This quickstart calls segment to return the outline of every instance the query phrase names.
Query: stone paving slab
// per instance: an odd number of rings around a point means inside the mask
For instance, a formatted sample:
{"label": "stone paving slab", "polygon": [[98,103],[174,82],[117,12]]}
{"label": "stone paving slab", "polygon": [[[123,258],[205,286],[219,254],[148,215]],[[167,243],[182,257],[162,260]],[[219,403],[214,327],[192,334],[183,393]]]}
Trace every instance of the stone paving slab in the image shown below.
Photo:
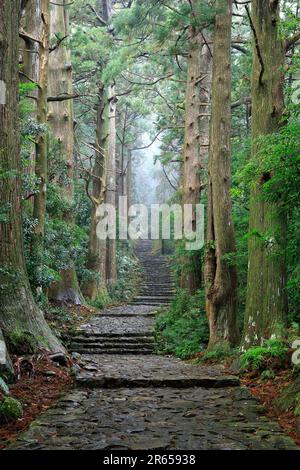
{"label": "stone paving slab", "polygon": [[228,388],[220,390],[199,388],[179,389],[160,388],[126,389],[110,390],[75,391],[58,402],[56,406],[44,413],[9,449],[14,450],[103,450],[107,449],[140,450],[269,450],[285,449],[294,450],[298,449],[291,439],[284,434],[278,425],[260,414],[259,406],[246,389],[240,388]]}
{"label": "stone paving slab", "polygon": [[81,367],[76,373],[76,381],[78,385],[89,387],[109,387],[111,388],[129,386],[136,387],[144,387],[165,386],[182,388],[194,386],[211,387],[220,388],[218,387],[239,386],[239,380],[237,377],[223,374],[221,369],[216,367],[202,366],[196,366],[182,361],[173,357],[150,355],[145,356],[137,355],[91,355],[87,354],[82,356],[79,364]]}
{"label": "stone paving slab", "polygon": [[[137,333],[142,333],[152,331],[154,331],[154,318],[150,317],[142,316],[129,316],[124,315],[120,316],[97,316],[93,318],[92,322],[81,326],[77,331],[78,334],[84,333],[91,334],[107,334],[112,333],[116,334]],[[131,305],[131,309],[133,308]]]}
{"label": "stone paving slab", "polygon": [[153,306],[145,305],[119,305],[121,306],[112,307],[105,309],[102,310],[96,318],[101,317],[108,315],[120,315],[124,316],[129,315],[129,316],[134,315],[144,315],[151,314],[149,315],[155,314],[155,309]]}

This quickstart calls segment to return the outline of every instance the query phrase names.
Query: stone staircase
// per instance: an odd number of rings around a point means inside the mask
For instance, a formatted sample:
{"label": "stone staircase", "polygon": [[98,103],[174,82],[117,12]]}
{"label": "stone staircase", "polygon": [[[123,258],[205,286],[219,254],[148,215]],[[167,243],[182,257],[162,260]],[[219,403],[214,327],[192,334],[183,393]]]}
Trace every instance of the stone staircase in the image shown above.
{"label": "stone staircase", "polygon": [[164,257],[151,254],[151,243],[142,241],[136,250],[144,265],[145,275],[141,292],[132,305],[124,305],[106,310],[93,317],[89,323],[79,327],[73,336],[72,349],[74,358],[75,388],[48,410],[22,435],[10,446],[9,450],[81,450],[128,451],[132,452],[141,450],[154,452],[164,450],[253,450],[298,449],[291,439],[284,434],[279,425],[262,416],[259,406],[248,390],[240,386],[239,378],[228,374],[223,368],[212,365],[196,365],[171,357],[152,354],[154,343],[154,318],[157,306],[170,302],[173,291],[173,284],[169,277],[168,265]]}
{"label": "stone staircase", "polygon": [[137,256],[140,260],[143,268],[144,276],[139,295],[132,301],[132,305],[144,305],[155,306],[168,305],[170,302],[174,294],[174,283],[168,260],[166,257],[160,254],[153,254],[152,249],[152,240],[143,240],[138,243],[135,252]]}
{"label": "stone staircase", "polygon": [[[168,262],[165,256],[152,254],[152,241],[139,241],[135,251],[143,266],[143,280],[139,295],[132,301],[131,305],[118,307],[104,311],[94,319],[94,324],[99,326],[91,329],[89,325],[85,325],[76,332],[72,339],[70,350],[79,354],[96,355],[148,355],[154,353],[154,323],[155,307],[170,304],[174,291],[174,285],[172,280]],[[118,333],[118,326],[122,328]]]}
{"label": "stone staircase", "polygon": [[113,333],[105,334],[80,334],[74,337],[71,348],[73,352],[76,352],[82,354],[117,354],[121,355],[128,354],[152,354],[154,350],[154,338],[152,332],[145,332],[141,333],[123,333],[118,335]]}

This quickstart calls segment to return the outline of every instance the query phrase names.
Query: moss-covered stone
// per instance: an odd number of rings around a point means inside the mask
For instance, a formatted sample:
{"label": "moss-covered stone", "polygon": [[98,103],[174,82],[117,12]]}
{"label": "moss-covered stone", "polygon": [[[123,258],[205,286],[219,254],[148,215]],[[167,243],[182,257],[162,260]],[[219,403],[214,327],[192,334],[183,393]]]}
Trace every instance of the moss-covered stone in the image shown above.
{"label": "moss-covered stone", "polygon": [[23,415],[23,409],[21,403],[17,400],[11,397],[6,397],[0,404],[0,422],[5,422],[14,421],[21,418]]}

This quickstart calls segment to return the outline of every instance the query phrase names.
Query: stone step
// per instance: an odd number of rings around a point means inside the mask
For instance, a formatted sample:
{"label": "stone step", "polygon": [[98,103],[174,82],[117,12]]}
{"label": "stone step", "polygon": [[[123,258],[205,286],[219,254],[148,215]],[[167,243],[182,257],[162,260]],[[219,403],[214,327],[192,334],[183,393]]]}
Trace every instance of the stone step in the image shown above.
{"label": "stone step", "polygon": [[95,337],[100,340],[106,340],[112,338],[118,338],[116,339],[123,337],[128,339],[130,338],[134,339],[139,338],[153,338],[153,331],[146,331],[141,333],[139,332],[125,332],[121,334],[119,333],[115,333],[111,332],[107,333],[91,331],[87,330],[78,330],[78,331],[73,337],[74,339],[86,337],[88,338],[91,337]]}
{"label": "stone step", "polygon": [[93,349],[99,349],[103,350],[108,349],[106,350],[117,348],[132,350],[135,350],[141,348],[146,348],[153,349],[154,345],[154,342],[145,343],[139,342],[134,343],[118,342],[109,342],[105,343],[91,342],[86,343],[78,342],[73,342],[71,345],[71,350],[74,351],[80,348],[80,349],[84,348]]}
{"label": "stone step", "polygon": [[70,351],[75,352],[76,352],[80,354],[99,355],[126,355],[130,354],[139,355],[144,355],[153,354],[153,348],[142,348],[140,347],[135,349],[121,348],[116,348],[102,349],[99,347],[95,348],[77,348],[73,350]]}
{"label": "stone step", "polygon": [[236,377],[232,378],[228,377],[206,377],[192,378],[179,377],[175,379],[161,378],[134,378],[106,376],[98,377],[83,377],[78,376],[75,381],[79,387],[98,388],[139,388],[137,387],[146,388],[162,388],[166,387],[171,388],[191,388],[195,387],[210,388],[219,388],[236,387],[239,385],[239,381]]}
{"label": "stone step", "polygon": [[[126,313],[126,315],[122,315],[121,313],[105,313],[101,314],[101,317],[120,317],[124,318],[124,316],[127,317],[153,317],[155,316],[155,312],[143,313],[144,312],[140,313],[136,312],[138,313]],[[139,305],[147,305],[149,304],[139,303]]]}
{"label": "stone step", "polygon": [[240,382],[238,377],[225,375],[222,374],[221,369],[214,367],[198,367],[182,361],[173,357],[152,355],[146,354],[142,356],[131,354],[126,356],[121,354],[113,355],[108,354],[98,355],[99,354],[91,355],[87,354],[81,356],[82,368],[76,372],[76,381],[79,386],[93,388],[103,387],[112,388],[126,387],[130,388],[137,387],[166,387],[187,388],[192,387],[221,388],[238,386]]}
{"label": "stone step", "polygon": [[170,301],[163,302],[161,301],[133,301],[132,300],[131,305],[141,305],[148,306],[159,307],[163,305],[170,305]]}
{"label": "stone step", "polygon": [[154,336],[144,337],[132,337],[134,338],[124,336],[124,337],[119,336],[117,337],[108,337],[110,336],[102,337],[98,337],[94,335],[90,335],[83,337],[73,337],[73,343],[80,344],[85,343],[83,344],[90,343],[105,344],[109,343],[114,344],[118,343],[135,344],[153,344],[154,340]]}

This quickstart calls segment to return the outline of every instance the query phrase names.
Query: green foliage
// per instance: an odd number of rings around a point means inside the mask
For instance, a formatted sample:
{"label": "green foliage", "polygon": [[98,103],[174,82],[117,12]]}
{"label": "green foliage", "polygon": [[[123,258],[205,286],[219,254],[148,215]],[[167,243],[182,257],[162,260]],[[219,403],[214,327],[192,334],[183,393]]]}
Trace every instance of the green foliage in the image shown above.
{"label": "green foliage", "polygon": [[106,290],[104,290],[100,292],[97,297],[94,301],[89,301],[90,305],[96,308],[101,310],[105,308],[110,305],[111,305],[112,301],[111,297],[110,296]]}
{"label": "green foliage", "polygon": [[23,409],[21,403],[17,400],[11,397],[6,397],[0,404],[0,422],[4,424],[9,422],[18,420],[18,419],[22,418],[23,414]]}
{"label": "green foliage", "polygon": [[271,340],[266,340],[262,346],[255,346],[250,348],[245,352],[241,355],[240,360],[241,370],[259,370],[268,369],[268,365],[272,364],[272,360],[277,359],[282,362],[288,358],[288,346],[286,342],[282,340],[276,339],[269,339]]}
{"label": "green foliage", "polygon": [[261,376],[260,376],[262,380],[267,380],[274,379],[276,376],[275,372],[273,370],[267,369],[263,371],[262,370]]}
{"label": "green foliage", "polygon": [[226,358],[229,357],[233,356],[238,353],[236,349],[230,349],[229,345],[226,343],[224,344],[220,344],[215,347],[214,350],[210,351],[206,351],[202,357],[201,355],[200,362],[210,362],[221,361]]}
{"label": "green foliage", "polygon": [[199,291],[193,298],[186,290],[181,289],[177,293],[168,311],[163,310],[158,316],[156,322],[156,330],[157,348],[160,353],[172,353],[181,358],[187,358],[198,352],[203,351],[207,344],[209,335],[208,326],[204,306],[204,295],[203,291]]}
{"label": "green foliage", "polygon": [[116,284],[110,288],[109,292],[112,299],[116,301],[129,301],[133,298],[137,291],[138,286],[142,276],[141,268],[139,262],[133,253],[131,244],[126,243],[119,243],[117,247],[117,265],[118,279]]}
{"label": "green foliage", "polygon": [[21,355],[34,354],[37,350],[37,341],[35,337],[29,332],[20,330],[14,330],[16,331],[9,332],[6,336],[6,341],[8,349],[12,354]]}

